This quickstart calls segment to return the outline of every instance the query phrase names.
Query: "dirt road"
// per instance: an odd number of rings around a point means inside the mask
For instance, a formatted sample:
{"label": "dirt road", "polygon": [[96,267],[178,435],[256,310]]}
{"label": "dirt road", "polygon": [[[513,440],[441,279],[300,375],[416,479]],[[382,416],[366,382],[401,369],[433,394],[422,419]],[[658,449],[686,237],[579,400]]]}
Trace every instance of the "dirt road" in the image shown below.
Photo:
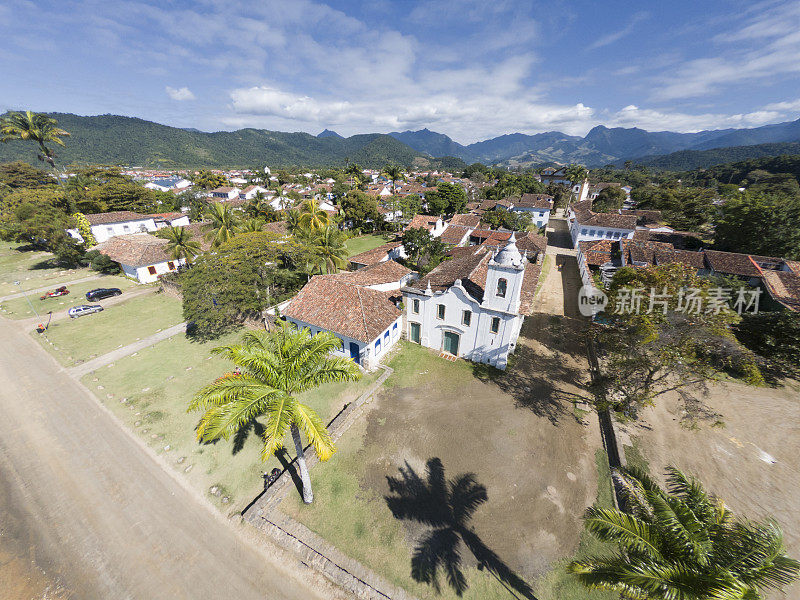
{"label": "dirt road", "polygon": [[0,318],[0,491],[0,587],[16,594],[13,598],[49,597],[91,599],[229,598],[246,599],[305,599],[342,597],[340,593],[327,587],[316,574],[274,548],[256,543],[240,526],[225,521],[179,483],[101,407],[16,325]]}

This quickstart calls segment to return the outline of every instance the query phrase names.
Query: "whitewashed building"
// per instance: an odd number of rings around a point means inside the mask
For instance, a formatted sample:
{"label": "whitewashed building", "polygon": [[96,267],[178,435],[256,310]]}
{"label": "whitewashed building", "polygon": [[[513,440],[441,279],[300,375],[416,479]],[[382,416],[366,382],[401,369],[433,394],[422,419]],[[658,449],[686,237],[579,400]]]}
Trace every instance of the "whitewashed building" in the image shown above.
{"label": "whitewashed building", "polygon": [[[89,223],[93,235],[97,243],[101,243],[115,236],[155,231],[157,229],[154,217],[150,215],[144,215],[128,211],[110,212],[84,215]],[[68,229],[67,234],[83,243],[83,239],[77,229]]]}
{"label": "whitewashed building", "polygon": [[144,233],[139,233],[114,237],[98,245],[96,249],[118,263],[125,275],[142,283],[151,283],[157,281],[159,276],[176,270],[185,263],[185,259],[173,259],[166,250],[167,240]]}
{"label": "whitewashed building", "polygon": [[637,228],[638,217],[634,214],[604,213],[596,213],[591,210],[591,201],[586,201],[571,204],[567,212],[567,220],[574,247],[578,248],[581,241],[594,241],[604,239],[617,241],[627,239],[632,239]]}
{"label": "whitewashed building", "polygon": [[554,205],[554,201],[553,197],[545,194],[536,194],[526,193],[518,197],[509,198],[510,205],[507,209],[517,213],[530,215],[533,223],[539,228],[547,226]]}
{"label": "whitewashed building", "polygon": [[402,331],[402,313],[398,306],[402,298],[399,287],[411,281],[412,272],[398,263],[391,261],[375,264],[358,271],[314,276],[292,300],[282,309],[282,316],[299,328],[306,328],[313,334],[325,331],[333,333],[342,342],[335,354],[352,358],[358,364],[368,370],[373,369],[400,338]]}
{"label": "whitewashed building", "polygon": [[541,267],[530,262],[525,254],[520,254],[513,234],[506,245],[497,253],[484,250],[444,262],[424,277],[413,284],[402,288],[404,298],[407,336],[410,341],[455,356],[505,369],[510,354],[514,352],[524,317],[530,312]]}

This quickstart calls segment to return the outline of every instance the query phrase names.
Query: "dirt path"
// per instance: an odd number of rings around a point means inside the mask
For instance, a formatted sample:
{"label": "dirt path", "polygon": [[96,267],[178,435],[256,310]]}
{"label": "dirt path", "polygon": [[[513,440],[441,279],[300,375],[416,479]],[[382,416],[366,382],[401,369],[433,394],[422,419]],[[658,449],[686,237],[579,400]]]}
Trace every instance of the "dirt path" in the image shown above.
{"label": "dirt path", "polygon": [[550,270],[545,279],[534,307],[534,311],[553,315],[574,317],[578,315],[578,292],[582,284],[574,249],[570,247],[571,241],[566,226],[566,221],[562,219],[551,219],[552,230],[548,230],[548,246],[546,252],[550,259],[555,261],[554,267]]}
{"label": "dirt path", "polygon": [[14,518],[4,519],[0,539],[0,578],[4,589],[26,589],[20,578],[38,574],[34,587],[59,586],[63,597],[86,599],[169,598],[309,599],[342,597],[312,572],[298,567],[297,562],[271,546],[257,544],[243,528],[221,519],[203,500],[189,492],[84,389],[55,364],[20,327],[0,318],[0,411],[0,490],[0,510]]}

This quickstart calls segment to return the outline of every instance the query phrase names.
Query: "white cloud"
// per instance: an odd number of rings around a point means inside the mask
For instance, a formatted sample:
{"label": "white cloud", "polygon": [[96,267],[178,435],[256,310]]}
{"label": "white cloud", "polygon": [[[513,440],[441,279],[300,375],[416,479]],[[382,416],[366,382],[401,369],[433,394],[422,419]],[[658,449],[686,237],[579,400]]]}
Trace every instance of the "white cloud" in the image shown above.
{"label": "white cloud", "polygon": [[169,97],[174,100],[179,101],[194,100],[195,96],[188,87],[174,88],[166,85],[166,92]]}
{"label": "white cloud", "polygon": [[599,38],[593,43],[588,46],[587,49],[591,50],[603,47],[614,43],[633,32],[638,23],[648,18],[649,14],[646,12],[640,12],[633,15],[631,19],[626,26],[619,30],[608,34]]}

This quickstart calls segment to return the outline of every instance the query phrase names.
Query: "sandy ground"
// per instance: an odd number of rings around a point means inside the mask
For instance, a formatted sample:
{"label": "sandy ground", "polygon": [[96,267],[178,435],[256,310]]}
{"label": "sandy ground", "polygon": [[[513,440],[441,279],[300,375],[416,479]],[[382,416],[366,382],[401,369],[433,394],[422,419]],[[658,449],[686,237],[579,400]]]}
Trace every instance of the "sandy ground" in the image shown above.
{"label": "sandy ground", "polygon": [[[483,541],[514,570],[529,581],[548,570],[555,561],[573,554],[580,538],[582,512],[595,501],[597,481],[595,452],[601,445],[595,418],[583,424],[573,415],[571,397],[583,393],[585,366],[580,355],[566,350],[562,343],[572,338],[564,330],[569,324],[548,315],[537,315],[526,320],[514,367],[500,377],[466,377],[456,382],[419,381],[419,385],[389,389],[380,394],[367,418],[367,427],[362,454],[366,465],[361,485],[384,497],[388,492],[386,476],[396,476],[406,462],[422,476],[427,459],[441,458],[448,479],[467,472],[475,473],[478,482],[487,487],[489,500],[477,512],[472,524]],[[410,537],[419,533],[410,528]]]}
{"label": "sandy ground", "polygon": [[[755,519],[774,517],[782,526],[789,556],[800,559],[800,428],[800,390],[799,386],[776,388],[755,388],[735,383],[714,384],[703,403],[721,416],[724,426],[712,427],[714,418],[701,422],[697,430],[686,426],[682,405],[676,395],[658,399],[655,407],[642,411],[642,423],[624,428],[638,441],[642,453],[649,463],[651,472],[660,474],[665,466],[673,465],[697,476],[709,490],[719,496],[739,515]],[[776,598],[800,598],[800,585],[796,585],[784,596],[777,594]]]}
{"label": "sandy ground", "polygon": [[0,538],[0,594],[4,599],[58,597],[89,599],[143,598],[255,598],[296,599],[333,598],[341,595],[327,586],[317,574],[303,568],[276,548],[256,542],[235,523],[225,521],[203,501],[184,487],[78,384],[70,378],[20,327],[0,318],[0,412],[0,511],[4,515]]}

